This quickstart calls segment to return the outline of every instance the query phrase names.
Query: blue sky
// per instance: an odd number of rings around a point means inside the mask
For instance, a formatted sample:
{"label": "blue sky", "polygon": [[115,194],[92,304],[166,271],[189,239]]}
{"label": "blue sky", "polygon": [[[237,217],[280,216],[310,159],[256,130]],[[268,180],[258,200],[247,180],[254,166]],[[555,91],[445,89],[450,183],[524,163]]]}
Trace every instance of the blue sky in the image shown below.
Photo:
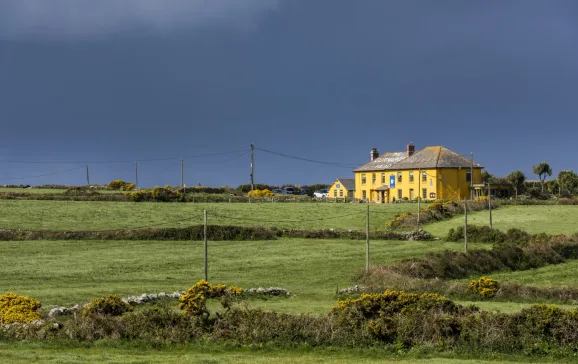
{"label": "blue sky", "polygon": [[459,0],[422,1],[344,0],[99,0],[1,0],[0,5],[0,184],[85,183],[84,165],[88,163],[92,183],[105,183],[117,177],[134,182],[134,159],[139,161],[139,185],[150,186],[180,183],[180,156],[185,156],[185,183],[235,186],[249,181],[249,144],[283,154],[342,164],[318,164],[256,151],[256,183],[330,183],[337,177],[348,177],[353,166],[365,163],[373,146],[382,152],[403,150],[409,141],[417,146],[442,145],[463,155],[474,152],[476,161],[498,176],[519,168],[531,178],[531,165],[548,160],[556,173],[563,168],[577,170],[578,94],[578,2],[570,0],[467,1]]}

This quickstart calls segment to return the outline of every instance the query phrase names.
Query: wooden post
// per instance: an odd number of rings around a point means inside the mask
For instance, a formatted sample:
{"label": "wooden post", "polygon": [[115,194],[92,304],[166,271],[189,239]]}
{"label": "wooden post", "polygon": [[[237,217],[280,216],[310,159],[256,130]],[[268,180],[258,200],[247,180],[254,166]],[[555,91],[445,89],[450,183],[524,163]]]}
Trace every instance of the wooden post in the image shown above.
{"label": "wooden post", "polygon": [[251,172],[250,176],[251,190],[251,195],[249,198],[249,204],[251,201],[251,199],[254,193],[253,190],[254,192],[254,144],[251,144]]}
{"label": "wooden post", "polygon": [[181,157],[181,186],[183,194],[185,193],[184,178],[184,158]]}
{"label": "wooden post", "polygon": [[488,183],[488,198],[489,216],[489,221],[490,229],[493,229],[492,213],[491,196],[491,189],[489,181]]}
{"label": "wooden post", "polygon": [[135,186],[138,191],[138,161],[135,161]]}
{"label": "wooden post", "polygon": [[86,173],[87,187],[90,187],[89,176],[89,168],[87,164],[86,167]]}
{"label": "wooden post", "polygon": [[420,222],[420,203],[422,194],[421,191],[421,180],[422,178],[421,173],[421,169],[418,169],[418,199],[417,218],[417,230],[419,230]]}
{"label": "wooden post", "polygon": [[370,243],[369,232],[370,218],[369,203],[367,206],[366,228],[366,273],[369,274],[370,264]]}
{"label": "wooden post", "polygon": [[468,248],[467,225],[468,225],[468,210],[467,201],[468,200],[464,199],[464,232],[465,252],[467,252]]}
{"label": "wooden post", "polygon": [[208,281],[208,247],[207,226],[207,210],[204,210],[204,277],[205,281]]}

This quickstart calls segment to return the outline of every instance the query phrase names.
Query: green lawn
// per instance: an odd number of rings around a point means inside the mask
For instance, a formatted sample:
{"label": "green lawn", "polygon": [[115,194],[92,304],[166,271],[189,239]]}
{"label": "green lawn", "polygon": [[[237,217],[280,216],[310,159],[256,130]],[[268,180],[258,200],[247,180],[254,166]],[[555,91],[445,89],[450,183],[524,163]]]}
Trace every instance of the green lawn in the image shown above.
{"label": "green lawn", "polygon": [[[553,206],[504,206],[492,211],[493,219],[493,227],[505,231],[511,228],[518,228],[531,233],[568,234],[573,234],[578,232],[578,206],[572,206],[557,205]],[[424,229],[436,236],[442,237],[447,235],[449,229],[458,227],[463,225],[464,219],[463,214],[452,219],[430,224],[424,226]],[[479,225],[489,225],[489,211],[480,211],[469,214],[468,219],[468,224]]]}
{"label": "green lawn", "polygon": [[175,345],[169,348],[157,349],[147,348],[142,346],[132,347],[128,345],[115,345],[107,347],[107,343],[99,344],[88,347],[61,346],[56,343],[26,342],[22,343],[0,343],[0,356],[5,363],[53,363],[66,364],[89,363],[131,363],[135,364],[158,363],[299,363],[398,363],[402,364],[418,362],[429,364],[437,364],[448,363],[452,364],[505,363],[536,363],[557,362],[553,359],[503,356],[498,356],[494,359],[490,358],[481,359],[457,358],[451,355],[439,353],[435,356],[415,354],[397,355],[382,349],[340,349],[332,348],[322,349],[300,348],[291,350],[273,349],[262,349],[232,348],[223,346],[195,344],[191,345]]}
{"label": "green lawn", "polygon": [[[203,223],[203,210],[209,210],[209,224],[273,227],[314,229],[331,228],[338,230],[365,230],[367,205],[347,203],[178,203],[160,203],[52,201],[12,200],[0,200],[0,228],[14,228],[34,230],[48,229],[53,230],[86,230],[119,229],[145,226],[165,223],[165,227],[184,226]],[[384,230],[386,221],[392,220],[396,213],[416,209],[414,204],[380,204],[370,206],[371,215],[370,226],[372,230]]]}
{"label": "green lawn", "polygon": [[0,187],[0,192],[5,192],[26,193],[51,194],[57,194],[62,193],[67,190],[63,189],[59,189],[39,188],[10,188]]}
{"label": "green lawn", "polygon": [[[0,291],[11,291],[40,299],[45,307],[56,305],[69,305],[89,300],[94,297],[116,293],[124,296],[133,294],[167,292],[186,289],[203,277],[203,244],[199,242],[167,241],[27,241],[23,242],[0,242]],[[293,292],[294,296],[287,299],[256,300],[251,304],[285,312],[301,312],[326,313],[336,302],[335,290],[353,285],[353,276],[365,267],[365,241],[345,240],[282,239],[273,241],[246,241],[210,242],[209,253],[209,282],[232,284],[247,288],[256,287],[281,286]],[[371,259],[373,264],[382,264],[445,249],[461,249],[461,243],[386,241],[371,241]]]}

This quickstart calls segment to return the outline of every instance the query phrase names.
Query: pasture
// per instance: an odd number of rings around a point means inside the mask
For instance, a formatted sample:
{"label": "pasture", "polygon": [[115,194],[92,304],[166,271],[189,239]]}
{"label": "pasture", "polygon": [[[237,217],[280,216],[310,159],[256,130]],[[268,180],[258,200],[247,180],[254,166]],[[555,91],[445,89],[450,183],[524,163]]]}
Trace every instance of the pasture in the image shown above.
{"label": "pasture", "polygon": [[[526,205],[524,206],[503,206],[498,209],[492,211],[493,223],[493,227],[504,232],[511,228],[517,228],[535,234],[544,232],[550,234],[565,234],[570,235],[578,232],[578,206],[554,205],[550,206],[544,205]],[[436,236],[442,237],[446,236],[450,228],[455,228],[463,225],[465,216],[461,215],[450,219],[439,222],[428,224],[422,227],[427,231]],[[489,212],[486,210],[468,214],[468,224],[475,225],[489,225]]]}
{"label": "pasture", "polygon": [[[146,293],[171,292],[185,289],[204,277],[202,242],[170,241],[26,241],[22,242],[0,242],[0,273],[3,291],[12,291],[37,298],[47,307],[55,305],[71,305],[89,300],[95,297],[114,293],[124,296]],[[209,242],[209,281],[215,283],[234,284],[245,288],[279,286],[290,290],[294,295],[287,299],[255,300],[253,305],[283,312],[296,312],[326,314],[337,301],[336,289],[354,286],[354,275],[365,268],[365,241],[347,240],[281,239],[272,241],[243,241]],[[373,264],[385,264],[398,260],[424,255],[428,252],[461,248],[461,243],[387,241],[371,241],[371,259]]]}
{"label": "pasture", "polygon": [[[0,200],[0,228],[35,230],[97,230],[138,228],[147,226],[180,227],[203,224],[203,209],[209,212],[209,224],[216,225],[257,226],[286,228],[352,230],[365,231],[367,204],[309,202],[308,203],[173,203],[143,202],[52,201],[18,200]],[[394,218],[395,214],[417,209],[415,204],[381,204],[370,206],[370,227],[372,231],[384,230],[386,222]]]}

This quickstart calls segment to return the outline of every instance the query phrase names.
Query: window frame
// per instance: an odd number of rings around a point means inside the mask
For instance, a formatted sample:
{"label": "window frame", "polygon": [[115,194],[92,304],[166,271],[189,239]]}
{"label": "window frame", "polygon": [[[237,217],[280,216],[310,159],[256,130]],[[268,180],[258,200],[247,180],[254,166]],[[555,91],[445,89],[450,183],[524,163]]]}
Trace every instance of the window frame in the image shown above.
{"label": "window frame", "polygon": [[402,172],[397,172],[397,183],[402,183]]}
{"label": "window frame", "polygon": [[376,178],[376,173],[372,173],[372,184],[376,184],[377,179]]}
{"label": "window frame", "polygon": [[364,173],[362,174],[361,175],[361,184],[364,185],[365,185],[367,181],[366,178],[366,174]]}
{"label": "window frame", "polygon": [[409,173],[409,183],[413,183],[414,181],[414,173],[415,172],[411,171]]}
{"label": "window frame", "polygon": [[403,198],[403,194],[402,189],[398,189],[398,200],[402,200]]}

